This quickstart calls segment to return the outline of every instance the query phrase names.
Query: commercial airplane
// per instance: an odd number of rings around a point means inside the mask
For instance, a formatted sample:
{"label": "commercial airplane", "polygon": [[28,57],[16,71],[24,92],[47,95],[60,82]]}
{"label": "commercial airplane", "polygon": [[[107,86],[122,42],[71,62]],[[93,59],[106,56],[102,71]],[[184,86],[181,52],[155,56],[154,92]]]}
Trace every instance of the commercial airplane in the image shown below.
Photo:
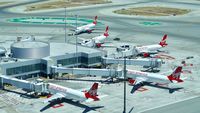
{"label": "commercial airplane", "polygon": [[127,77],[131,78],[129,80],[130,85],[133,85],[133,88],[131,92],[132,93],[138,89],[146,83],[151,83],[166,84],[177,82],[176,83],[182,82],[184,81],[180,79],[180,76],[182,71],[182,67],[177,67],[172,74],[171,74],[167,76],[162,75],[160,74],[150,73],[138,71],[132,70],[127,70]]}
{"label": "commercial airplane", "polygon": [[98,47],[98,48],[102,46],[103,43],[104,45],[105,39],[110,35],[108,33],[109,27],[107,26],[105,31],[104,34],[101,35],[93,38],[91,39],[84,39],[78,38],[84,41],[80,42],[81,45],[91,47]]}
{"label": "commercial airplane", "polygon": [[89,91],[82,91],[76,90],[69,88],[54,84],[50,83],[48,83],[48,89],[51,94],[53,94],[52,96],[44,101],[44,103],[47,102],[53,102],[57,100],[62,100],[60,99],[64,98],[72,100],[76,100],[80,102],[87,101],[85,100],[92,99],[94,101],[100,100],[99,99],[99,98],[97,94],[98,84],[99,83],[94,83],[90,89]]}
{"label": "commercial airplane", "polygon": [[149,57],[151,53],[152,54],[155,54],[159,52],[159,48],[160,49],[168,45],[166,42],[167,38],[167,34],[165,34],[162,39],[160,43],[158,44],[143,46],[138,46],[135,48],[139,55],[142,55],[144,57]]}
{"label": "commercial airplane", "polygon": [[17,41],[25,42],[30,41],[34,41],[35,39],[36,38],[32,35],[29,36],[24,39],[21,38],[23,37],[17,37]]}
{"label": "commercial airplane", "polygon": [[92,23],[82,26],[76,28],[75,31],[75,35],[78,35],[82,33],[90,33],[94,30],[94,26],[95,27],[97,23],[97,18],[99,17],[95,16],[94,21]]}

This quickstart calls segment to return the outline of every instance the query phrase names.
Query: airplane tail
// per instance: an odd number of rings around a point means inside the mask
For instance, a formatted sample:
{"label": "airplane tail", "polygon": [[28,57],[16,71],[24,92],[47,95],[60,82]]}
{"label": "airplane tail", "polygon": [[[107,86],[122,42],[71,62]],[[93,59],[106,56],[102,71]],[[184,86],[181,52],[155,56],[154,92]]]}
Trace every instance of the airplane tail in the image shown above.
{"label": "airplane tail", "polygon": [[97,23],[97,18],[99,17],[95,16],[93,23],[94,24],[96,25]]}
{"label": "airplane tail", "polygon": [[88,92],[85,93],[85,97],[88,98],[90,98],[94,100],[95,101],[99,100],[98,96],[97,98],[98,94],[97,96],[98,83],[94,83]]}
{"label": "airplane tail", "polygon": [[167,34],[165,34],[162,39],[160,43],[158,44],[161,45],[163,47],[167,46],[168,44],[166,42],[167,38]]}
{"label": "airplane tail", "polygon": [[108,32],[109,28],[107,25],[105,32],[104,31],[104,36],[108,37],[109,36]]}
{"label": "airplane tail", "polygon": [[175,81],[179,82],[183,82],[184,81],[180,79],[180,76],[182,71],[182,67],[180,66],[178,67],[177,67],[173,73],[171,75],[167,76],[168,78],[171,82]]}
{"label": "airplane tail", "polygon": [[128,79],[129,85],[134,85],[136,81],[134,79],[130,78]]}

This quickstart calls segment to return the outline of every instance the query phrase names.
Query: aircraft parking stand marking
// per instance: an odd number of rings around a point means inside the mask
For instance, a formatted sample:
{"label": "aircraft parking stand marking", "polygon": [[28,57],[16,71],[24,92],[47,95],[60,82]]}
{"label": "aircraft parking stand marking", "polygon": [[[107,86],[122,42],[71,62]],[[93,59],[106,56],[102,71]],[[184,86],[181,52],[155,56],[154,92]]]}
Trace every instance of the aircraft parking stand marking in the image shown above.
{"label": "aircraft parking stand marking", "polygon": [[142,92],[147,91],[149,89],[142,87],[138,89],[137,90],[137,91]]}
{"label": "aircraft parking stand marking", "polygon": [[51,107],[53,108],[59,108],[65,105],[61,103],[53,106]]}

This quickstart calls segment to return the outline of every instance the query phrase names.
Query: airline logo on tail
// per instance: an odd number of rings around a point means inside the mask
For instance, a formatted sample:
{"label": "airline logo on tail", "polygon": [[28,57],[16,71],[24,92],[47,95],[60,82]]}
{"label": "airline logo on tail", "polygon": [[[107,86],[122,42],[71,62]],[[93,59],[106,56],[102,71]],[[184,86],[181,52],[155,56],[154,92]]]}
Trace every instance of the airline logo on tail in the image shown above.
{"label": "airline logo on tail", "polygon": [[94,24],[96,25],[97,23],[97,18],[99,17],[95,16],[93,23]]}
{"label": "airline logo on tail", "polygon": [[105,31],[104,34],[105,37],[108,37],[110,35],[108,33],[109,27],[107,26]]}
{"label": "airline logo on tail", "polygon": [[180,79],[180,76],[182,71],[182,67],[180,66],[176,68],[174,72],[170,75],[169,74],[168,78],[171,82],[175,81],[179,82],[183,82],[184,81]]}
{"label": "airline logo on tail", "polygon": [[162,39],[160,43],[158,44],[161,45],[163,47],[167,46],[168,44],[166,42],[167,38],[167,34],[165,34]]}
{"label": "airline logo on tail", "polygon": [[98,96],[97,98],[98,94],[97,96],[98,83],[94,83],[88,92],[85,93],[85,97],[88,98],[90,98],[94,100],[95,101],[99,100]]}

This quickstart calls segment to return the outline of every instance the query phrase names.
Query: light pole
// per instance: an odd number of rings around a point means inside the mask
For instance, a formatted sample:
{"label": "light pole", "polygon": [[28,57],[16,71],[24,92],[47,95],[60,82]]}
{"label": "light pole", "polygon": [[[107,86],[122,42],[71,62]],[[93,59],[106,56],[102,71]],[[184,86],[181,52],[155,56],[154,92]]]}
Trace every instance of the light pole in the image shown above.
{"label": "light pole", "polygon": [[127,73],[126,68],[126,57],[124,55],[124,108],[123,113],[126,113],[126,71]]}
{"label": "light pole", "polygon": [[[76,58],[77,66],[78,68],[78,53],[77,55],[78,49],[78,42],[77,41],[78,41],[77,37],[78,39],[77,34],[76,32]],[[76,30],[78,26],[77,25],[77,14],[75,15],[76,19]]]}
{"label": "light pole", "polygon": [[66,5],[65,7],[65,19],[64,17],[65,26],[64,31],[65,29],[65,44],[67,42],[66,31]]}

